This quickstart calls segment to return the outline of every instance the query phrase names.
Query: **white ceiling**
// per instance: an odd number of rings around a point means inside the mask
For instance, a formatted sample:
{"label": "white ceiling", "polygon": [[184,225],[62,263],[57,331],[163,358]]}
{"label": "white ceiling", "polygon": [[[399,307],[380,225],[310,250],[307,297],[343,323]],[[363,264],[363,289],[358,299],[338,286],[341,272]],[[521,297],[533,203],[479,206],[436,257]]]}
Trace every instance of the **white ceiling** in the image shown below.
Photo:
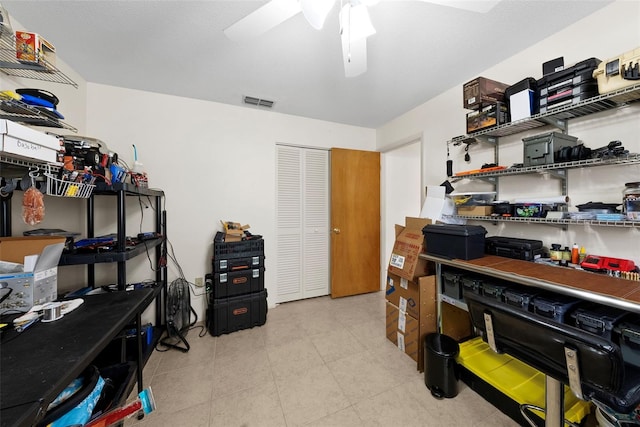
{"label": "white ceiling", "polygon": [[239,45],[227,39],[222,30],[267,2],[242,0],[228,1],[89,1],[1,1],[9,13],[24,29],[38,33],[55,45],[59,57],[89,82],[111,85],[238,105],[245,95],[276,101],[272,111],[341,123],[376,128],[444,91],[472,78],[491,66],[603,7],[613,0],[503,0],[488,13],[482,14],[420,1],[384,0],[370,8],[371,20],[378,33],[368,39],[368,72],[355,78],[344,78],[338,18],[338,5],[334,7],[322,30],[313,30],[301,13],[254,40]]}

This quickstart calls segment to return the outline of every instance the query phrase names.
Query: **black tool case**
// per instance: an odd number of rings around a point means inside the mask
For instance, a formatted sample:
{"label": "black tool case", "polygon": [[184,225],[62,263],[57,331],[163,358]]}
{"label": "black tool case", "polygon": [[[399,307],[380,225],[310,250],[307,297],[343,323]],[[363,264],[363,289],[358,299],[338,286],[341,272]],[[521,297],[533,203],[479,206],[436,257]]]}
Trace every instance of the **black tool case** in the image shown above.
{"label": "black tool case", "polygon": [[267,309],[267,289],[259,292],[226,298],[213,299],[207,310],[207,326],[211,335],[216,336],[254,327],[255,326],[260,326],[266,323]]}
{"label": "black tool case", "polygon": [[601,61],[596,58],[590,58],[579,62],[572,66],[564,69],[544,76],[536,82],[541,95],[546,95],[547,91],[565,86],[586,83],[591,81],[596,82],[596,81],[592,76],[593,71],[597,68]]}
{"label": "black tool case", "polygon": [[532,261],[543,256],[544,252],[542,241],[518,238],[495,236],[485,237],[485,252],[488,254],[523,260]]}
{"label": "black tool case", "polygon": [[622,319],[628,312],[613,307],[594,304],[595,305],[584,306],[576,309],[571,315],[575,323],[575,326],[583,330],[606,338],[611,341],[614,328]]}
{"label": "black tool case", "polygon": [[503,292],[504,300],[507,305],[509,305],[520,308],[527,311],[532,311],[532,306],[531,306],[533,299],[540,293],[534,288],[530,289],[518,287],[512,287],[507,289]]}
{"label": "black tool case", "polygon": [[264,277],[265,267],[257,268],[213,274],[213,285],[212,294],[214,299],[257,292],[264,290]]}
{"label": "black tool case", "polygon": [[467,260],[484,257],[484,242],[486,233],[486,229],[481,226],[437,224],[430,224],[423,227],[423,232],[425,239],[425,247],[426,253],[447,258]]}
{"label": "black tool case", "polygon": [[562,323],[569,319],[570,311],[578,307],[576,306],[581,303],[581,300],[561,294],[546,293],[534,297],[532,301],[533,311],[536,314],[556,321]]}
{"label": "black tool case", "polygon": [[640,316],[632,319],[626,319],[621,323],[614,327],[614,332],[617,337],[617,340],[622,351],[624,362],[640,368]]}

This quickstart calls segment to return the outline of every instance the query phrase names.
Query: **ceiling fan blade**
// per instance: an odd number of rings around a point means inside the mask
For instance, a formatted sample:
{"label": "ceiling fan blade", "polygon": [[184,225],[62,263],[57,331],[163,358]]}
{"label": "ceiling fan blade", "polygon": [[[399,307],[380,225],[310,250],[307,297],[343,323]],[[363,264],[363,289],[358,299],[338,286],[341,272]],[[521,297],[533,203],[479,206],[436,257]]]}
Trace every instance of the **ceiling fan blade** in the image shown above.
{"label": "ceiling fan blade", "polygon": [[263,6],[235,23],[224,30],[225,35],[234,42],[242,42],[259,36],[302,11],[298,0],[272,0]]}
{"label": "ceiling fan blade", "polygon": [[471,11],[479,13],[487,13],[502,0],[418,0],[420,1],[442,5]]}
{"label": "ceiling fan blade", "polygon": [[346,77],[355,77],[366,72],[367,70],[367,41],[365,37],[359,40],[349,40],[348,34],[342,33],[342,45],[345,74]]}

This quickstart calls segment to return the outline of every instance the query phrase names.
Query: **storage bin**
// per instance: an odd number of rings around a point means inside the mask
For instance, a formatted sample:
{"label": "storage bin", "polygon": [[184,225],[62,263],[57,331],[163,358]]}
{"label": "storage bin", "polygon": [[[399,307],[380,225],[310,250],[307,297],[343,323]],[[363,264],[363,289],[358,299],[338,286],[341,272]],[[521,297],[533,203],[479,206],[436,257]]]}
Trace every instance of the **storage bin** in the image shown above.
{"label": "storage bin", "polygon": [[635,319],[632,321],[626,321],[619,324],[618,326],[614,327],[614,331],[622,351],[624,362],[640,368],[640,319]]}
{"label": "storage bin", "polygon": [[446,295],[450,297],[458,300],[462,299],[462,291],[461,280],[463,275],[460,273],[448,271],[442,271],[442,292]]}
{"label": "storage bin", "polygon": [[578,299],[560,294],[546,294],[542,295],[534,296],[532,303],[534,313],[554,320],[563,323],[570,310],[576,307],[580,302]]}
{"label": "storage bin", "polygon": [[425,247],[426,253],[447,258],[468,260],[482,257],[484,256],[485,236],[487,232],[485,228],[481,226],[458,225],[430,224],[423,227],[423,233],[425,237]]}
{"label": "storage bin", "polygon": [[628,312],[613,307],[593,304],[593,305],[581,307],[570,313],[575,323],[575,326],[581,329],[594,334],[604,337],[611,341],[614,328]]}
{"label": "storage bin", "polygon": [[533,289],[509,288],[504,291],[504,300],[506,304],[520,308],[527,311],[531,311],[531,304],[534,297],[538,295],[539,292],[537,292]]}
{"label": "storage bin", "polygon": [[488,282],[484,281],[482,289],[482,295],[501,301],[504,301],[504,292],[508,289],[508,285],[501,284],[494,282]]}
{"label": "storage bin", "polygon": [[264,241],[262,238],[258,238],[236,242],[224,242],[222,241],[224,233],[218,231],[214,240],[214,248],[213,259],[215,260],[247,257],[260,256],[264,255]]}
{"label": "storage bin", "polygon": [[212,299],[221,298],[251,293],[260,291],[264,289],[264,274],[265,270],[264,267],[247,270],[233,271],[225,273],[213,273],[213,280]]}
{"label": "storage bin", "polygon": [[467,291],[472,292],[476,294],[481,294],[482,290],[483,280],[479,278],[468,275],[463,275],[461,279],[461,283],[463,291]]}
{"label": "storage bin", "polygon": [[211,335],[216,336],[254,327],[255,326],[260,326],[266,323],[267,309],[267,289],[259,292],[250,294],[226,298],[214,299],[209,307],[207,311],[207,326]]}
{"label": "storage bin", "polygon": [[233,258],[228,259],[226,258],[219,258],[213,259],[213,271],[216,273],[253,269],[263,267],[265,258],[262,254],[256,256],[252,256]]}
{"label": "storage bin", "polygon": [[554,153],[558,151],[563,147],[572,147],[576,145],[579,138],[557,132],[550,132],[548,133],[522,138],[523,143],[524,153],[523,158],[525,167],[550,164],[560,161],[554,157]]}

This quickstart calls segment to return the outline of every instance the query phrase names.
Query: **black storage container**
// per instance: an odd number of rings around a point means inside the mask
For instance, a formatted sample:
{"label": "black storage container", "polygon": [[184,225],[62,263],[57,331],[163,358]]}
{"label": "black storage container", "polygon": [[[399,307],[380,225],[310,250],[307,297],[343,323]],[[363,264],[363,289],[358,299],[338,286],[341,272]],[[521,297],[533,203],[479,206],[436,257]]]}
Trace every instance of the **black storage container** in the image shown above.
{"label": "black storage container", "polygon": [[463,289],[463,292],[466,291],[472,292],[476,294],[481,294],[483,284],[483,280],[480,278],[468,275],[464,275],[461,280],[461,284]]}
{"label": "black storage container", "polygon": [[207,324],[210,334],[214,336],[218,336],[239,330],[251,328],[255,326],[260,326],[266,323],[267,309],[267,291],[265,290],[259,292],[226,298],[214,299],[207,310]]}
{"label": "black storage container", "polygon": [[246,294],[260,291],[264,289],[264,274],[265,270],[264,267],[247,270],[242,270],[223,273],[213,273],[212,297],[214,299]]}
{"label": "black storage container", "polygon": [[520,308],[527,311],[531,311],[531,305],[533,298],[539,294],[535,289],[509,288],[504,291],[504,300],[506,304]]}
{"label": "black storage container", "polygon": [[509,237],[495,236],[491,236],[485,238],[485,252],[489,254],[511,258],[532,261],[542,256],[544,252],[542,241]]}
{"label": "black storage container", "polygon": [[622,322],[614,328],[614,332],[618,339],[619,345],[622,351],[624,362],[640,368],[640,319],[632,319],[634,320]]}
{"label": "black storage container", "polygon": [[264,241],[261,237],[237,242],[224,242],[224,233],[217,232],[216,236],[214,239],[214,250],[213,255],[214,263],[219,260],[241,258],[257,256],[264,256]]}
{"label": "black storage container", "polygon": [[457,365],[455,359],[459,353],[459,345],[454,339],[446,335],[435,333],[425,336],[424,347],[424,376],[425,384],[435,398],[451,398],[457,396],[458,392],[458,378]]}
{"label": "black storage container", "polygon": [[251,256],[227,259],[223,259],[221,258],[213,260],[213,272],[218,273],[229,272],[264,267],[264,261],[265,257],[261,254],[256,256]]}
{"label": "black storage container", "polygon": [[494,282],[490,282],[484,281],[482,289],[482,295],[501,301],[504,301],[504,292],[509,288],[506,285]]}
{"label": "black storage container", "polygon": [[442,290],[443,294],[455,299],[462,300],[462,288],[461,281],[463,276],[461,273],[448,271],[442,271]]}
{"label": "black storage container", "polygon": [[575,308],[581,301],[575,298],[559,294],[542,294],[534,297],[532,303],[534,313],[554,320],[561,323],[564,323],[569,311]]}
{"label": "black storage container", "polygon": [[423,233],[425,237],[425,241],[426,253],[447,258],[468,260],[484,257],[485,236],[487,232],[485,228],[481,226],[458,225],[430,224],[423,227]]}
{"label": "black storage container", "polygon": [[604,337],[610,341],[612,338],[614,326],[616,326],[628,312],[613,307],[594,304],[578,308],[570,314],[573,319],[576,327],[591,333]]}

